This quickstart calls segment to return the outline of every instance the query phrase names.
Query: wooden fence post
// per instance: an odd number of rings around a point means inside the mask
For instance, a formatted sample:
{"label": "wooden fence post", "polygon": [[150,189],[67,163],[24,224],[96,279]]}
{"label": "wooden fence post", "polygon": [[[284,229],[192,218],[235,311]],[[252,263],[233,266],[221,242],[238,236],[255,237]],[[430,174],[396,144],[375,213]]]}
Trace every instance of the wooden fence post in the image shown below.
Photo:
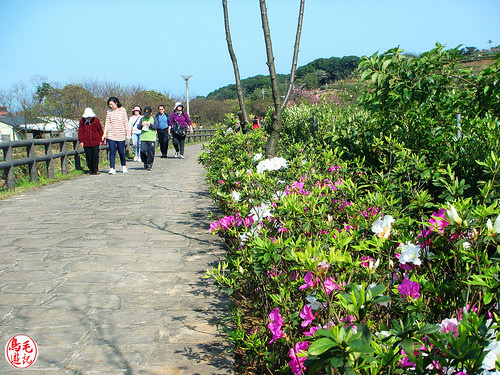
{"label": "wooden fence post", "polygon": [[27,156],[27,158],[31,158],[34,160],[32,161],[28,162],[28,168],[29,178],[31,182],[37,182],[38,180],[37,166],[35,158],[36,157],[34,141],[32,133],[28,133],[26,136],[27,141],[28,140],[32,140],[30,144],[26,146]]}
{"label": "wooden fence post", "polygon": [[61,144],[60,142],[60,152],[63,152],[64,154],[61,158],[61,171],[62,175],[66,175],[68,172],[68,165],[66,151],[67,153],[67,143],[65,139]]}
{"label": "wooden fence post", "polygon": [[[79,147],[80,145],[78,140],[72,142],[73,144],[73,150],[77,151],[76,152],[75,157],[75,170],[82,170],[81,163],[80,152],[79,154],[80,147]],[[78,136],[74,134],[73,136]]]}
{"label": "wooden fence post", "polygon": [[[45,154],[49,156],[50,156],[50,158],[46,163],[47,176],[50,180],[54,178],[54,169],[52,155],[52,144],[50,141],[49,143],[45,145]],[[48,139],[50,139],[50,134],[45,134],[44,137]]]}
{"label": "wooden fence post", "polygon": [[8,147],[3,149],[4,159],[5,162],[9,162],[11,164],[10,167],[4,170],[5,187],[8,189],[15,189],[15,181],[14,168],[12,164],[13,160],[12,150],[12,146],[8,146]]}

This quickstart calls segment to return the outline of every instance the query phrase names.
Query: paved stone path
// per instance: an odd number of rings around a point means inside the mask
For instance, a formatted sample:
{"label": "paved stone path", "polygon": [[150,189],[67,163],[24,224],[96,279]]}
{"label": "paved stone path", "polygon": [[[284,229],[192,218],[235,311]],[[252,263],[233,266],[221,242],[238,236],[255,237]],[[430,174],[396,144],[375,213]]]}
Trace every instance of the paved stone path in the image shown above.
{"label": "paved stone path", "polygon": [[[207,233],[212,208],[204,181],[204,170],[197,162],[196,156],[201,150],[201,145],[186,146],[186,160],[155,158],[152,172],[143,170],[141,162],[128,162],[129,174],[84,176],[31,191],[0,202],[0,356],[0,374],[152,374],[232,374],[234,370],[227,345],[219,334],[219,319],[228,315],[228,301],[217,293],[211,280],[204,278],[205,271],[223,257],[223,246],[219,239]],[[4,355],[7,342],[16,334],[29,335],[38,344],[39,356],[35,363],[27,369],[17,370],[8,363]]]}

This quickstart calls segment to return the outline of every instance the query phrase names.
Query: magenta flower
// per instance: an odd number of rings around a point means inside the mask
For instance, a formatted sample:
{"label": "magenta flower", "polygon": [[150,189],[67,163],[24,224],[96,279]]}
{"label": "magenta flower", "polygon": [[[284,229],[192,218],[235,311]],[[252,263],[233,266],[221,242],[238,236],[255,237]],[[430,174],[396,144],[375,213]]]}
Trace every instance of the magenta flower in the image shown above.
{"label": "magenta flower", "polygon": [[421,297],[420,296],[419,290],[420,286],[418,282],[413,282],[409,279],[405,278],[402,283],[398,286],[398,291],[401,297],[402,297],[408,300],[410,299],[412,300],[416,300]]}
{"label": "magenta flower", "polygon": [[459,323],[457,319],[453,318],[451,319],[444,319],[440,324],[440,331],[443,333],[449,332],[453,332],[455,337],[458,336],[458,327]]}
{"label": "magenta flower", "polygon": [[328,295],[333,291],[336,290],[342,290],[342,287],[334,281],[334,279],[330,277],[329,277],[325,280],[324,285],[325,289]]}
{"label": "magenta flower", "polygon": [[375,263],[375,259],[369,256],[362,256],[361,259],[361,265],[366,268],[368,268],[370,266],[370,262]]}
{"label": "magenta flower", "polygon": [[219,228],[218,221],[213,221],[210,225],[209,231],[211,232],[215,231]]}
{"label": "magenta flower", "polygon": [[433,227],[437,231],[442,234],[444,233],[444,229],[449,223],[447,219],[445,214],[446,210],[442,207],[441,209],[431,215],[429,222]]}
{"label": "magenta flower", "polygon": [[279,308],[275,308],[269,315],[269,317],[271,321],[268,325],[269,330],[270,329],[273,336],[272,340],[269,342],[270,344],[279,339],[283,337],[284,337],[283,330],[282,332],[283,319],[279,312]]}
{"label": "magenta flower", "polygon": [[322,325],[317,325],[319,326],[312,326],[308,331],[304,331],[304,336],[314,336],[314,333],[323,327],[320,326]]}
{"label": "magenta flower", "polygon": [[250,227],[252,223],[254,223],[253,215],[250,216],[244,219],[244,223],[247,228],[249,228]]}
{"label": "magenta flower", "polygon": [[305,275],[304,280],[305,284],[301,285],[299,288],[300,290],[305,289],[309,287],[316,287],[319,283],[319,279],[316,277],[315,281],[313,283],[313,276],[311,272],[309,270],[308,273]]}
{"label": "magenta flower", "polygon": [[235,221],[234,216],[226,216],[219,220],[219,224],[222,229],[227,229],[234,224]]}
{"label": "magenta flower", "polygon": [[306,352],[311,343],[306,341],[304,342],[300,342],[296,343],[295,347],[290,349],[289,354],[290,359],[289,364],[291,370],[294,375],[299,375],[305,373],[306,367],[303,365],[308,356],[297,356],[298,353]]}
{"label": "magenta flower", "polygon": [[312,313],[312,309],[309,305],[305,305],[299,315],[304,320],[301,324],[302,327],[306,327],[311,324],[313,320],[314,320],[318,313],[316,312],[317,313],[313,315]]}

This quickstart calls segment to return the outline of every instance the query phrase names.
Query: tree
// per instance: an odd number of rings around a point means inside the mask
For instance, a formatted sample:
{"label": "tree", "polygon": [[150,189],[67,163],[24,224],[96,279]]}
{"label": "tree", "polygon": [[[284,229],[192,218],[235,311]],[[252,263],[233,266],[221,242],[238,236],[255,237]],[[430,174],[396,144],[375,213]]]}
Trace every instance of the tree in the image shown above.
{"label": "tree", "polygon": [[240,107],[242,120],[240,124],[242,127],[242,132],[245,132],[245,126],[248,122],[248,116],[245,104],[240,78],[238,66],[236,56],[233,49],[232,45],[232,41],[230,33],[229,20],[227,6],[227,0],[222,0],[223,7],[226,38],[227,43],[229,52],[233,65],[236,83],[237,95]]}
{"label": "tree", "polygon": [[267,55],[267,63],[270,73],[271,85],[274,107],[271,122],[271,133],[266,144],[266,158],[273,158],[276,153],[276,149],[282,125],[282,112],[286,105],[293,87],[298,56],[303,15],[305,0],[300,0],[298,23],[292,65],[290,77],[287,92],[282,103],[277,80],[277,76],[274,63],[274,59],[268,19],[267,15],[266,0],[260,0],[261,16]]}

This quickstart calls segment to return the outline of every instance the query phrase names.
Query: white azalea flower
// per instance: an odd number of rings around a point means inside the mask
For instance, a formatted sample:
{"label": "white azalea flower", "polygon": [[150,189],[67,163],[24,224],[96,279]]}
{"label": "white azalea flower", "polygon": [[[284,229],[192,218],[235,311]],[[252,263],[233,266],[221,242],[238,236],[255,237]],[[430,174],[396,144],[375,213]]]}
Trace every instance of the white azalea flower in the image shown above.
{"label": "white azalea flower", "polygon": [[277,191],[273,196],[273,200],[276,201],[277,201],[286,196],[286,193],[283,191]]}
{"label": "white azalea flower", "polygon": [[500,214],[495,221],[494,224],[492,223],[491,219],[488,219],[486,224],[487,230],[489,236],[493,236],[495,234],[499,234],[500,232]]}
{"label": "white azalea flower", "polygon": [[258,173],[262,173],[267,170],[271,171],[276,170],[287,167],[287,162],[284,158],[280,157],[275,157],[271,159],[266,159],[259,162],[257,166],[257,171]]}
{"label": "white azalea flower", "polygon": [[234,201],[239,202],[241,195],[240,193],[236,191],[232,191],[231,195]]}
{"label": "white azalea flower", "polygon": [[401,246],[401,253],[399,261],[402,264],[411,263],[415,265],[420,266],[421,264],[420,254],[420,250],[421,250],[419,245],[415,245],[409,242],[405,243],[407,244]]}
{"label": "white azalea flower", "polygon": [[449,208],[447,211],[447,215],[451,221],[452,221],[458,224],[459,225],[461,225],[463,221],[461,217],[459,216],[457,211],[455,207],[453,205],[449,204]]}
{"label": "white azalea flower", "polygon": [[254,221],[254,222],[258,223],[267,217],[272,217],[271,208],[272,206],[268,204],[263,203],[259,206],[255,207],[250,210],[250,216],[251,214]]}
{"label": "white azalea flower", "polygon": [[500,341],[494,341],[489,344],[486,350],[489,350],[482,363],[481,369],[485,370],[482,374],[499,374],[495,369],[495,365],[496,361],[500,361]]}
{"label": "white azalea flower", "polygon": [[322,305],[317,299],[316,297],[312,296],[307,296],[306,299],[307,303],[308,301],[307,305],[311,307],[312,310],[319,310]]}
{"label": "white azalea flower", "polygon": [[253,159],[255,162],[261,159],[263,155],[262,153],[258,153],[254,155]]}
{"label": "white azalea flower", "polygon": [[385,215],[383,219],[381,218],[377,219],[372,225],[372,231],[380,238],[385,238],[385,239],[389,238],[389,237],[391,233],[391,224],[395,221],[393,217],[390,215]]}

